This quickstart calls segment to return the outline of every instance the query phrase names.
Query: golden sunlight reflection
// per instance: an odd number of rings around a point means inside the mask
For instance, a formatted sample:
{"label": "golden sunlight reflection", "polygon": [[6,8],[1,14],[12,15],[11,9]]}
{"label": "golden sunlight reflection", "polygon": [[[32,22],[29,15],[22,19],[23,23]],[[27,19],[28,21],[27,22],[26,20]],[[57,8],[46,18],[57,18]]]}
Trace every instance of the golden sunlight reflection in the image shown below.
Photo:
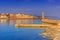
{"label": "golden sunlight reflection", "polygon": [[9,19],[11,20],[5,19],[0,19],[0,23],[7,23],[8,22],[10,24],[16,24],[14,23],[19,24],[29,24],[33,23],[33,19],[19,19],[13,20]]}
{"label": "golden sunlight reflection", "polygon": [[14,25],[16,21],[14,20],[9,20],[9,24],[12,25]]}
{"label": "golden sunlight reflection", "polygon": [[27,24],[25,23],[29,24],[31,21],[33,24],[33,20],[28,19],[24,19],[18,20],[17,18],[16,23],[16,24],[20,24],[18,23],[23,24]]}
{"label": "golden sunlight reflection", "polygon": [[7,23],[9,21],[6,19],[0,19],[0,23]]}

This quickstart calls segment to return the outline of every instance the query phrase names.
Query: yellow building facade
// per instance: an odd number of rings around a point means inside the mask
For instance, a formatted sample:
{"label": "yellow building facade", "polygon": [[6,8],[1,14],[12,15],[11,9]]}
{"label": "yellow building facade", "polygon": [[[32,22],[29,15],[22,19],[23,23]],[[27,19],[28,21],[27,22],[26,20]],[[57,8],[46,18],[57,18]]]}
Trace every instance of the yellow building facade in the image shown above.
{"label": "yellow building facade", "polygon": [[8,16],[5,14],[1,14],[0,17],[0,19],[8,19]]}

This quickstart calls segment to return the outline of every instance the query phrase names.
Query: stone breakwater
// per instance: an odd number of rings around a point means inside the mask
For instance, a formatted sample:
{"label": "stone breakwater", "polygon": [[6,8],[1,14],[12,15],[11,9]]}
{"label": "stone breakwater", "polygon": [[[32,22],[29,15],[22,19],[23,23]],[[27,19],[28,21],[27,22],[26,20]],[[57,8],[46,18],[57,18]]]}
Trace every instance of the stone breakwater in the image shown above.
{"label": "stone breakwater", "polygon": [[[51,39],[52,40],[60,40],[60,28],[46,28],[45,32],[41,34],[44,36],[42,37],[47,37]],[[58,26],[57,25],[57,27],[58,27]]]}
{"label": "stone breakwater", "polygon": [[36,29],[45,28],[46,29],[44,33],[42,33],[43,38],[44,37],[47,37],[51,40],[60,40],[60,26],[55,25],[57,26],[46,24],[16,24],[15,27],[18,28],[38,28]]}

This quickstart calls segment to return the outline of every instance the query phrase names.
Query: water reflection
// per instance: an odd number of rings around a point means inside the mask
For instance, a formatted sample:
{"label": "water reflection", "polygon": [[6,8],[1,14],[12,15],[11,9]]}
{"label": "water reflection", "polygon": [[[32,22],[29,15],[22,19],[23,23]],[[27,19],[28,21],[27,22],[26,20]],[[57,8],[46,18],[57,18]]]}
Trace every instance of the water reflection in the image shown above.
{"label": "water reflection", "polygon": [[22,19],[20,20],[16,20],[16,24],[20,24],[18,23],[23,24],[28,24],[33,22],[33,20],[27,19],[23,19],[25,20]]}
{"label": "water reflection", "polygon": [[1,24],[8,25],[13,25],[16,29],[15,25],[18,24],[38,24],[36,23],[40,24],[40,20],[36,20],[30,19],[22,19],[12,20],[4,19],[0,19],[0,26]]}
{"label": "water reflection", "polygon": [[9,20],[9,25],[14,25],[16,22],[16,20]]}
{"label": "water reflection", "polygon": [[37,21],[36,19],[35,21],[32,19],[22,19],[12,20],[4,19],[0,19],[0,23],[5,23],[5,25],[8,21],[8,24],[12,25],[17,24],[32,24],[36,22],[37,24],[37,22],[40,23],[39,21],[41,20]]}
{"label": "water reflection", "polygon": [[0,23],[4,23],[4,24],[8,22],[8,19],[0,19]]}
{"label": "water reflection", "polygon": [[[39,33],[43,32],[42,29],[29,29],[19,28],[15,28],[14,25],[20,23],[18,24],[23,23],[38,23],[36,22],[40,23],[40,20],[34,20],[36,21],[28,19],[21,20],[23,19],[19,20],[12,20],[4,19],[0,19],[0,40],[47,40],[45,39],[40,36],[38,36],[38,32]],[[8,26],[8,24],[9,24],[9,25]]]}

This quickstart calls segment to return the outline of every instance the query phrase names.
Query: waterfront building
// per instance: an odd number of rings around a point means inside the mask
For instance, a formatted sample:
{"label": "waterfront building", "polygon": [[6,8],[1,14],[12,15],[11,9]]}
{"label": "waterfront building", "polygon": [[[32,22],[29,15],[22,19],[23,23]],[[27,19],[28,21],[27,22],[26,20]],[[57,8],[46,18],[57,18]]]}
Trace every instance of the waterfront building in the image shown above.
{"label": "waterfront building", "polygon": [[38,17],[34,16],[23,14],[19,14],[21,13],[16,14],[10,13],[12,14],[6,14],[2,13],[1,15],[0,13],[0,19],[33,19]]}
{"label": "waterfront building", "polygon": [[16,19],[16,15],[11,13],[10,15],[9,13],[9,19]]}
{"label": "waterfront building", "polygon": [[18,19],[22,18],[20,19],[28,19],[39,18],[34,16],[23,14],[19,14],[21,13],[17,14],[16,13],[16,18]]}
{"label": "waterfront building", "polygon": [[0,19],[8,19],[8,18],[7,14],[2,13],[0,16]]}
{"label": "waterfront building", "polygon": [[19,14],[21,13],[17,14],[16,15],[17,20],[18,19],[23,18],[23,14]]}

